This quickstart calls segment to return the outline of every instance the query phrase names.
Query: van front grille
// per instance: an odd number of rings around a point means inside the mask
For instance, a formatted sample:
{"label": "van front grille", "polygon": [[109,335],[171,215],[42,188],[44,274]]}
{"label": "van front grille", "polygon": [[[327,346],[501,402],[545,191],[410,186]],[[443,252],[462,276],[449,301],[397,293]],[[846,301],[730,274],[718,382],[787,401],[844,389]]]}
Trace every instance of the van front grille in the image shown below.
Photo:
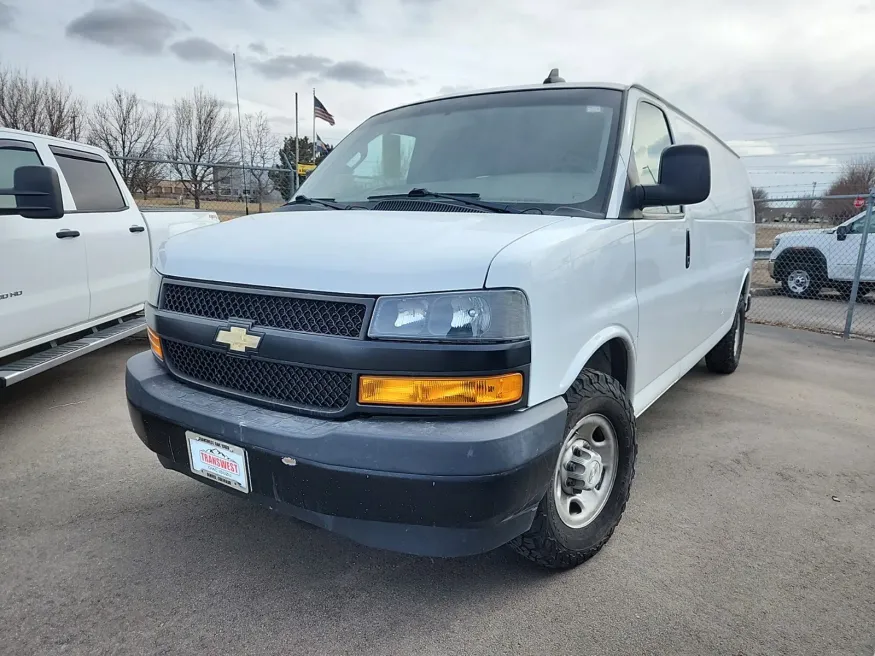
{"label": "van front grille", "polygon": [[193,346],[170,340],[162,340],[166,363],[173,374],[194,383],[200,383],[225,393],[252,401],[261,401],[297,409],[334,413],[341,411],[347,406],[351,398],[353,377],[352,373],[321,369],[236,356],[212,349]]}
{"label": "van front grille", "polygon": [[232,290],[166,282],[162,286],[160,309],[202,317],[222,320],[237,319],[251,321],[256,325],[306,333],[346,337],[361,337],[367,310],[365,303],[317,299],[265,292]]}

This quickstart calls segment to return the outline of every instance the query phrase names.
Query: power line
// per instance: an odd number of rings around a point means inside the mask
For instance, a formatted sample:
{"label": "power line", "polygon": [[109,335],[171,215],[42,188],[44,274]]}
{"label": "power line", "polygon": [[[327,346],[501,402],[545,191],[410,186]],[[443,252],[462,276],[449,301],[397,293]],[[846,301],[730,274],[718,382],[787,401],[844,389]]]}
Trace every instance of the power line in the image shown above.
{"label": "power line", "polygon": [[790,171],[780,170],[768,170],[748,169],[748,173],[759,175],[786,175],[790,176],[797,175],[804,175],[808,176],[813,175],[835,175],[839,172],[835,170],[810,170],[800,171],[794,170]]}
{"label": "power line", "polygon": [[746,137],[739,137],[726,140],[728,141],[753,141],[769,139],[774,139],[804,136],[816,136],[826,134],[834,134],[863,131],[875,131],[875,126],[858,127],[814,132],[787,133],[768,135],[761,135]]}
{"label": "power line", "polygon": [[844,149],[838,150],[818,150],[814,149],[803,151],[779,152],[778,153],[766,154],[742,155],[741,157],[745,159],[750,158],[779,157],[785,157],[817,155],[845,155],[849,156],[854,155],[866,155],[871,153],[875,154],[875,147],[867,147],[863,150],[853,151]]}

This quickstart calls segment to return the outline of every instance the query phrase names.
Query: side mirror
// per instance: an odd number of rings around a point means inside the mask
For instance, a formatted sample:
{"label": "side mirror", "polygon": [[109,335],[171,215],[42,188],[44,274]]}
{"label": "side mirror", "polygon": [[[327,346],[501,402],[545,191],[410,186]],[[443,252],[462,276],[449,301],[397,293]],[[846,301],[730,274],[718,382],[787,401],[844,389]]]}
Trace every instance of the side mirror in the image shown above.
{"label": "side mirror", "polygon": [[43,166],[22,166],[13,171],[13,189],[0,189],[0,196],[15,196],[15,203],[14,207],[0,207],[0,215],[14,215],[19,214],[25,218],[38,219],[57,219],[63,217],[64,213],[60,182],[57,172],[54,168]]}
{"label": "side mirror", "polygon": [[707,149],[699,145],[684,144],[667,147],[661,154],[658,185],[638,185],[633,191],[639,209],[658,206],[691,205],[702,202],[709,197],[711,189],[711,180],[710,157]]}
{"label": "side mirror", "polygon": [[850,227],[846,225],[841,225],[836,228],[836,237],[838,241],[843,241],[847,239],[847,237],[850,232]]}

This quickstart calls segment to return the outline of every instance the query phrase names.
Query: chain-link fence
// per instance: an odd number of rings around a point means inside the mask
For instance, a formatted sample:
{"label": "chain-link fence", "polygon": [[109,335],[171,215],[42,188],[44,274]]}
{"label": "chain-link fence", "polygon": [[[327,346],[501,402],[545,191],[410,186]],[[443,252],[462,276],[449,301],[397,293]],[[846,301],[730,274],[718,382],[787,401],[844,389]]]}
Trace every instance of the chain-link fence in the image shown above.
{"label": "chain-link fence", "polygon": [[259,212],[268,212],[282,205],[301,178],[296,181],[292,169],[286,168],[242,164],[238,161],[213,163],[139,158],[114,158],[117,166],[132,192],[139,207],[144,209],[179,208],[204,209],[216,212],[222,221]]}
{"label": "chain-link fence", "polygon": [[753,302],[748,317],[749,321],[875,339],[875,244],[868,243],[875,224],[870,214],[874,197],[864,191],[860,196],[837,196],[772,198],[757,202],[757,256],[752,277]]}

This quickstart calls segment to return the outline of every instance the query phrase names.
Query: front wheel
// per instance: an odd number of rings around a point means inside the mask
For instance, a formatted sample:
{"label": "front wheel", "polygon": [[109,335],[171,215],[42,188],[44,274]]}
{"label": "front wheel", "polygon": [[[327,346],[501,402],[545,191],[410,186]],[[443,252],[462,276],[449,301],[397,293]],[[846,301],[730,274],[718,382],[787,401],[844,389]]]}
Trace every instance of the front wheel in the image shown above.
{"label": "front wheel", "polygon": [[781,279],[782,289],[787,296],[798,298],[810,298],[816,296],[820,293],[821,283],[823,277],[820,272],[806,264],[801,264],[786,269]]}
{"label": "front wheel", "polygon": [[554,470],[550,487],[539,505],[532,526],[527,532],[511,541],[510,546],[518,553],[541,566],[554,569],[568,569],[576,566],[595,555],[609,539],[622,516],[630,493],[637,450],[635,417],[631,403],[619,382],[606,374],[586,369],[566,394],[569,407],[565,435]]}

